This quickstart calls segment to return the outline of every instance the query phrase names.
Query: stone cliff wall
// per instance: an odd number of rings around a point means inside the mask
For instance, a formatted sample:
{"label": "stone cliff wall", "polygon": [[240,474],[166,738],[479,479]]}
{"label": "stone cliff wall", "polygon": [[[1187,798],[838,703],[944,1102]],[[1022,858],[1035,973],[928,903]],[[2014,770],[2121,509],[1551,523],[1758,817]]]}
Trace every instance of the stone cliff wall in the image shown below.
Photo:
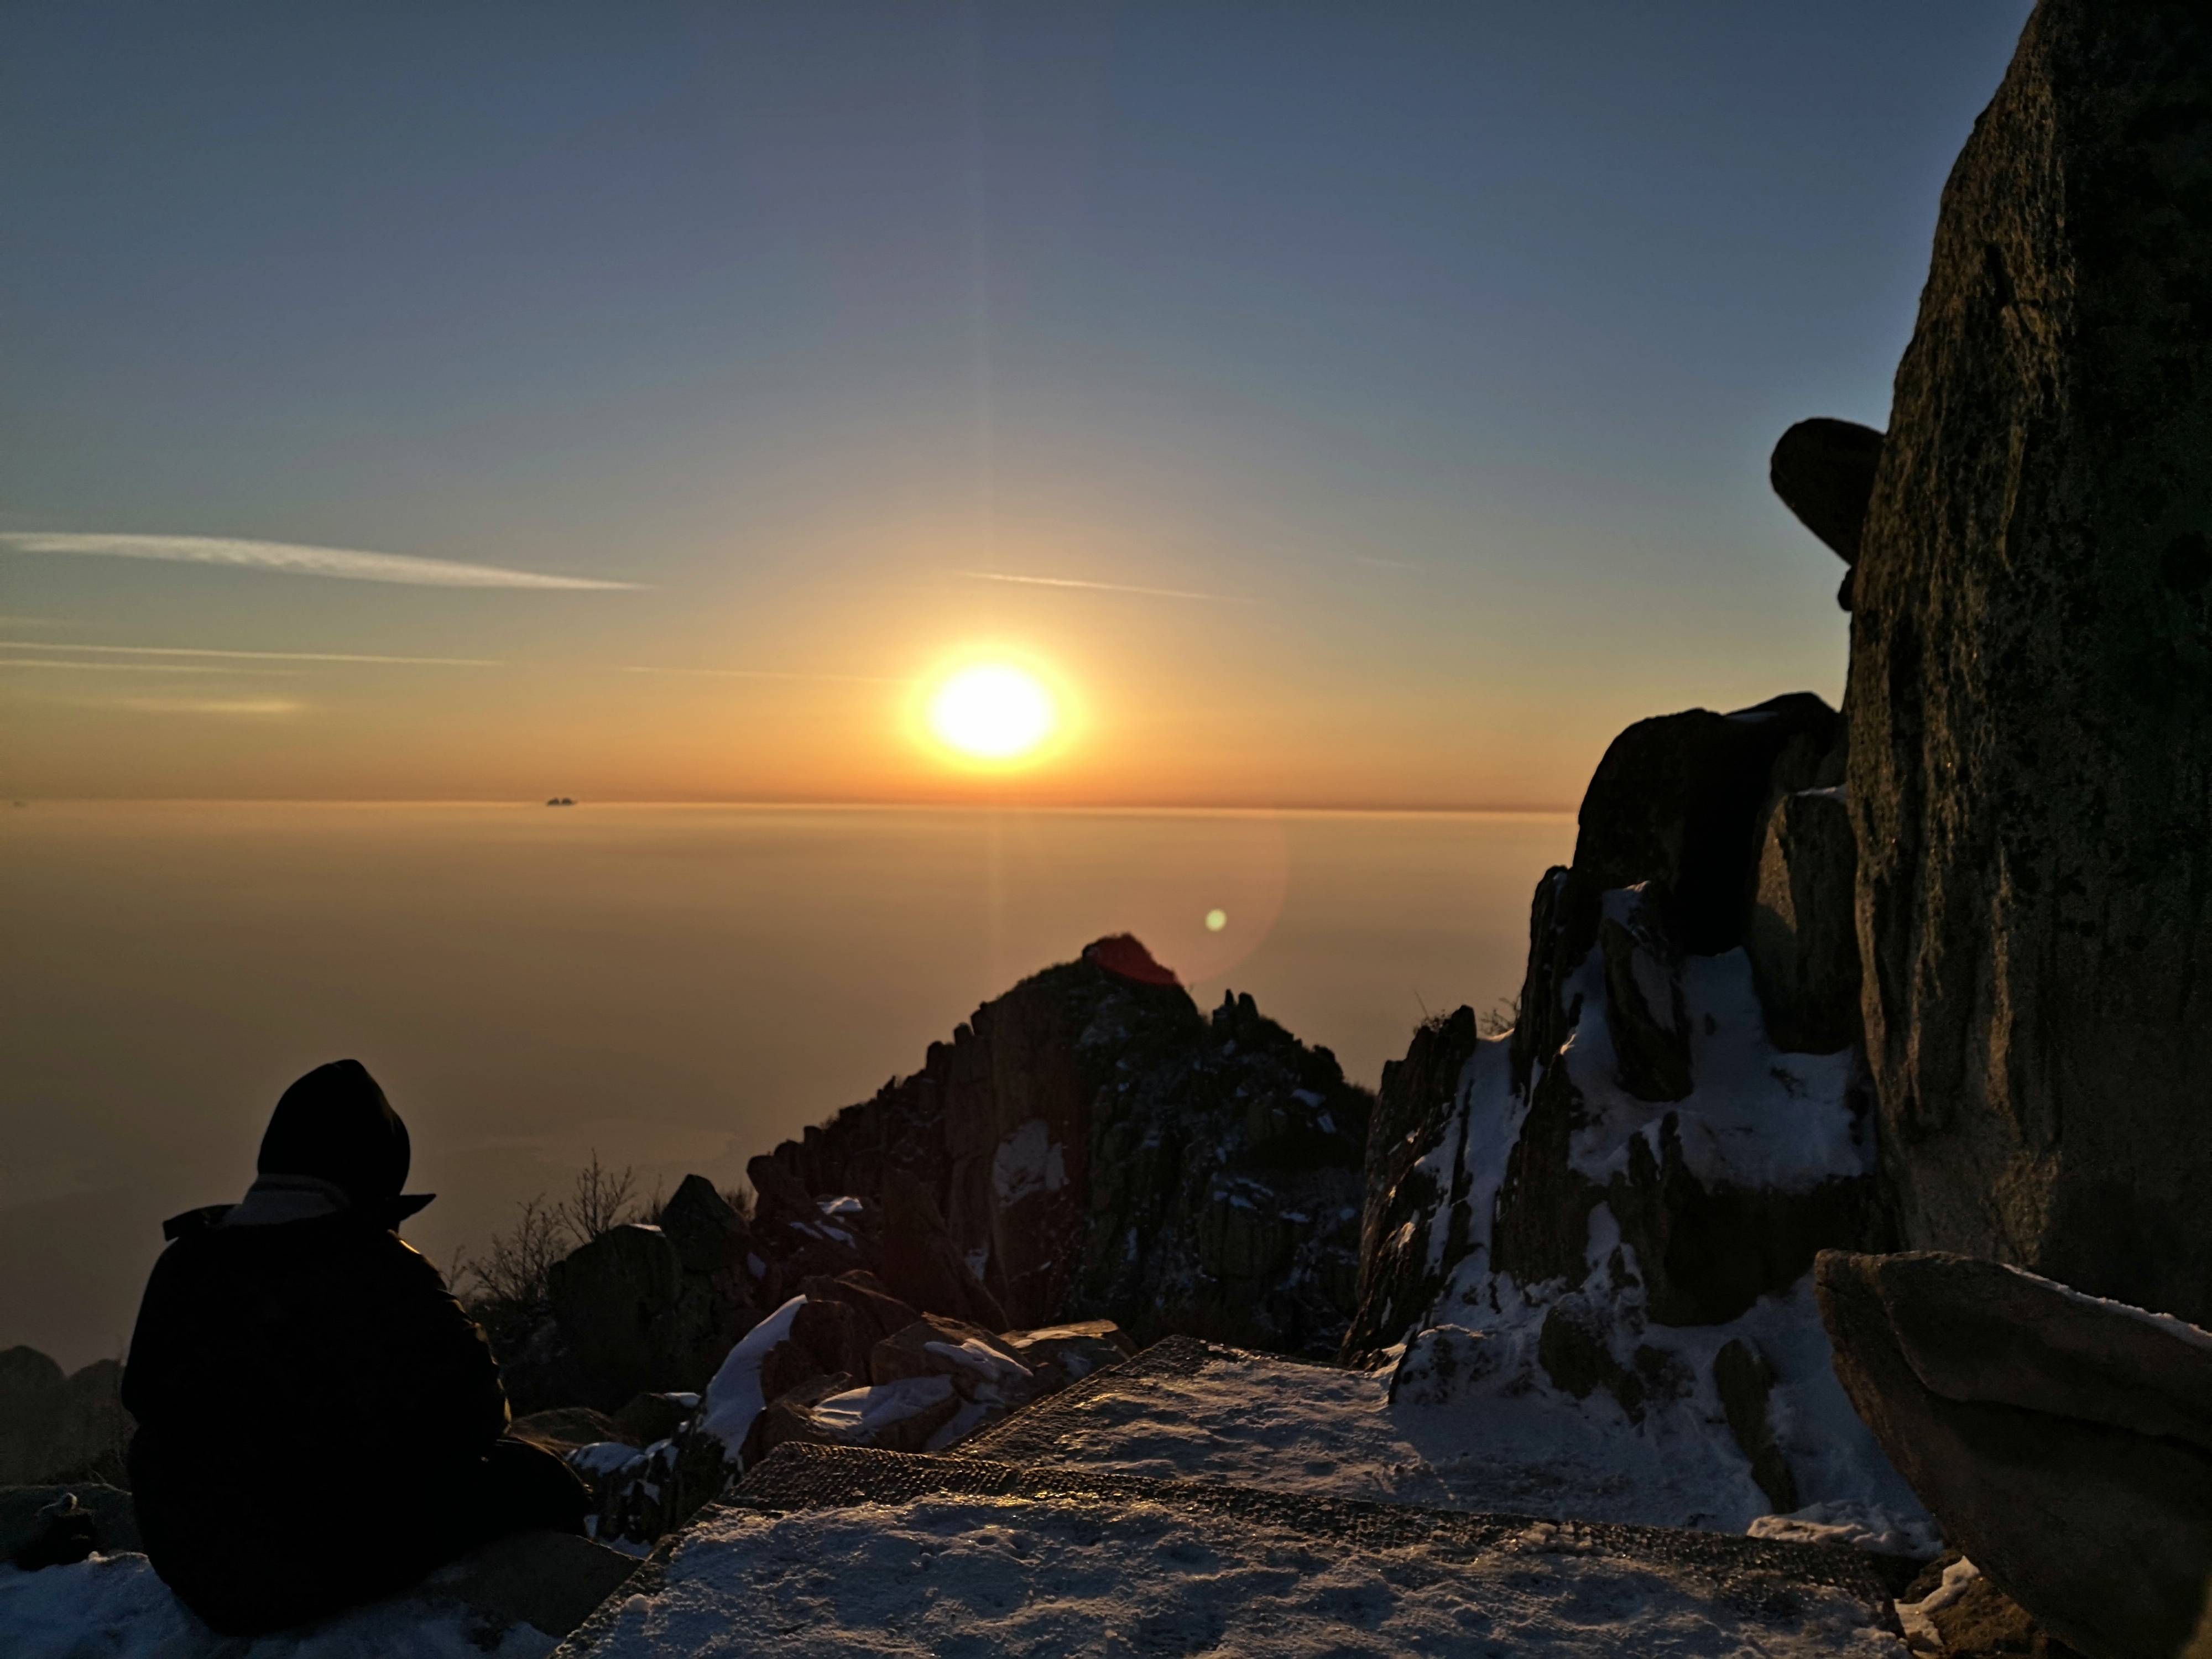
{"label": "stone cliff wall", "polygon": [[1902,362],[1857,567],[1848,708],[1865,1031],[1883,1130],[1884,1166],[1907,1243],[2006,1259],[2091,1291],[2202,1321],[2212,1319],[2212,1229],[2202,1222],[2212,1164],[2212,18],[2201,5],[2045,0],[1948,180],[1916,332]]}

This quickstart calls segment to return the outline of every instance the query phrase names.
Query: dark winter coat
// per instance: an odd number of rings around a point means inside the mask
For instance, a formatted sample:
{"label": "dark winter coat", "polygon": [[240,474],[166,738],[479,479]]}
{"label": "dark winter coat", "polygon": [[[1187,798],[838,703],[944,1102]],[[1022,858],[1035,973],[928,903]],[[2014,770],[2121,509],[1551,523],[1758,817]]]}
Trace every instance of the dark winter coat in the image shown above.
{"label": "dark winter coat", "polygon": [[450,1557],[456,1545],[442,1525],[504,1429],[508,1413],[491,1351],[434,1267],[392,1231],[407,1165],[404,1129],[359,1066],[313,1073],[284,1097],[264,1150],[274,1142],[289,1170],[335,1188],[336,1212],[275,1224],[239,1224],[225,1206],[178,1217],[143,1298],[121,1397],[138,1425],[129,1458],[139,1523],[152,1564],[182,1598],[216,1629],[239,1633],[280,1627],[402,1587]]}

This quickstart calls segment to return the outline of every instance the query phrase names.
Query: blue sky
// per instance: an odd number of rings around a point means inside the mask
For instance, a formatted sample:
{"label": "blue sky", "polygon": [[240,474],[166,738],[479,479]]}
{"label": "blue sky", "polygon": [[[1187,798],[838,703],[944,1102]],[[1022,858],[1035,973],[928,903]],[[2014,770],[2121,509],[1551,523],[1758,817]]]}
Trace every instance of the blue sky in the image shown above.
{"label": "blue sky", "polygon": [[[11,744],[15,793],[493,795],[555,787],[631,797],[924,798],[962,787],[904,748],[884,691],[977,640],[1054,662],[1079,690],[1094,740],[1026,785],[1041,798],[1341,805],[1571,805],[1605,739],[1642,714],[1840,685],[1844,639],[1832,561],[1767,495],[1765,453],[1789,422],[1817,412],[1881,423],[1922,279],[1942,178],[2003,70],[2025,4],[1409,5],[25,6],[12,12],[0,94],[9,257],[1,280],[0,532],[216,537],[409,556],[635,584],[605,591],[438,587],[0,547]],[[191,674],[35,668],[106,646],[468,658],[483,670],[325,664]],[[818,680],[623,673],[703,666]]]}

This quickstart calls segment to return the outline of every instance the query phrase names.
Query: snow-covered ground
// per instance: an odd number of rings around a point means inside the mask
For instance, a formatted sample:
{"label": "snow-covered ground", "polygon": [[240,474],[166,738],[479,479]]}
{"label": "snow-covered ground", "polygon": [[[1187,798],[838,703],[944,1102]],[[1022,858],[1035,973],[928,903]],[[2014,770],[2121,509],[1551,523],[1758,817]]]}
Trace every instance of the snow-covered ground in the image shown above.
{"label": "snow-covered ground", "polygon": [[1807,1591],[1802,1615],[1785,1629],[1730,1609],[1694,1577],[1603,1557],[1547,1553],[1542,1536],[1474,1561],[1440,1559],[1418,1549],[1360,1553],[1310,1537],[1141,1502],[1072,1506],[1008,1498],[942,1498],[775,1516],[734,1509],[714,1512],[674,1551],[661,1592],[628,1598],[591,1650],[594,1659],[673,1659],[673,1656],[1149,1655],[1221,1651],[1252,1656],[1451,1654],[1535,1659],[1663,1653],[1681,1659],[1758,1655],[1766,1659],[1905,1659],[1905,1646],[1844,1595]]}
{"label": "snow-covered ground", "polygon": [[219,1637],[188,1612],[156,1576],[143,1555],[123,1553],[28,1573],[0,1565],[0,1651],[11,1659],[544,1659],[557,1643],[527,1625],[511,1626],[502,1634],[483,1630],[481,1620],[459,1608],[406,1597],[374,1604],[313,1626],[251,1641]]}
{"label": "snow-covered ground", "polygon": [[[1740,1532],[1770,1509],[1713,1402],[1673,1401],[1635,1423],[1601,1391],[1579,1401],[1550,1387],[1535,1369],[1532,1328],[1527,1354],[1501,1353],[1514,1375],[1485,1380],[1459,1376],[1438,1404],[1412,1378],[1390,1400],[1390,1370],[1363,1372],[1248,1357],[1212,1357],[1191,1375],[1156,1374],[1088,1395],[1076,1409],[1042,1408],[1036,1427],[1050,1426],[1052,1446],[1002,1454],[987,1437],[974,1455],[1070,1463],[1154,1478],[1181,1478],[1473,1510]],[[1913,1498],[1874,1448],[1826,1367],[1825,1348],[1794,1369],[1807,1378],[1793,1396],[1777,1390],[1791,1449],[1828,1474],[1823,1489],[1848,1491],[1875,1531],[1923,1528],[1904,1553],[1932,1553],[1936,1543]],[[1772,1348],[1782,1349],[1793,1334],[1819,1328],[1796,1296],[1762,1305],[1750,1318]],[[1860,1537],[1863,1528],[1840,1533],[1782,1532],[1777,1536]],[[1026,1437],[1031,1430],[1017,1417],[1006,1432]]]}

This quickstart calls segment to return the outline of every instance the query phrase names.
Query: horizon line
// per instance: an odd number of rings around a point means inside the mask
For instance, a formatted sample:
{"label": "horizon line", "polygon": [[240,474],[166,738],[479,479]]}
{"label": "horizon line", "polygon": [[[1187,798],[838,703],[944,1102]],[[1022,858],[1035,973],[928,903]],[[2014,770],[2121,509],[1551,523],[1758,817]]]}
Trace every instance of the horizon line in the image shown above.
{"label": "horizon line", "polygon": [[[1574,817],[1575,805],[1355,805],[1311,802],[1286,804],[945,799],[694,797],[568,797],[570,806],[740,808],[769,810],[931,811],[988,811],[1151,814],[1267,815],[1270,814],[1462,817]],[[544,808],[545,802],[534,796],[62,795],[15,794],[0,790],[0,798],[16,805],[155,805],[461,806]]]}

